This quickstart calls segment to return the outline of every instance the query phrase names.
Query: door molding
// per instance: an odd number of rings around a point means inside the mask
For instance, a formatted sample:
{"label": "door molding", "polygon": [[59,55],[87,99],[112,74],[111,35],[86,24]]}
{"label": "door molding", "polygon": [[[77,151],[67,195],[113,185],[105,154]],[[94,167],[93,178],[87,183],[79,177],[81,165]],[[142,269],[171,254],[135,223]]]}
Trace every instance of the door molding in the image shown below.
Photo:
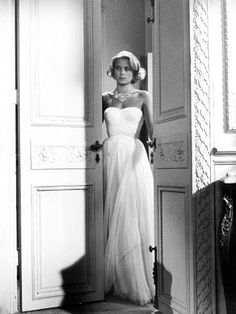
{"label": "door molding", "polygon": [[96,53],[93,36],[94,32],[96,29],[96,13],[93,2],[84,0],[83,3],[84,17],[84,35],[85,41],[81,39],[81,46],[84,46],[84,67],[83,71],[85,72],[84,91],[85,98],[80,101],[84,101],[86,110],[85,114],[75,117],[71,117],[65,114],[64,115],[60,115],[43,112],[39,95],[41,89],[43,89],[40,70],[40,58],[39,54],[40,46],[39,30],[40,24],[40,18],[39,13],[40,9],[39,0],[34,0],[29,2],[29,15],[28,26],[31,30],[29,38],[30,51],[29,56],[31,81],[30,82],[30,96],[32,107],[31,121],[32,125],[53,126],[53,125],[62,126],[85,127],[83,126],[93,127],[94,121],[94,91],[96,84],[96,79],[93,74],[95,72],[94,67],[95,65],[93,61]]}
{"label": "door molding", "polygon": [[[188,40],[189,23],[188,18],[188,5],[187,1],[176,2],[172,2],[171,7],[165,6],[159,0],[155,2],[156,10],[158,13],[155,18],[155,22],[158,26],[159,31],[156,35],[158,38],[155,44],[158,53],[156,54],[157,58],[156,73],[156,82],[158,82],[158,87],[154,93],[156,92],[155,99],[158,99],[158,109],[156,115],[156,123],[162,123],[173,120],[180,119],[188,115],[189,88],[183,83],[189,81],[189,65],[188,61],[189,57]],[[161,17],[170,14],[170,10],[177,12],[176,16],[172,15],[173,22],[173,26],[166,29],[162,25]],[[177,74],[180,77],[171,93],[169,91],[169,87],[162,83],[163,77],[166,81],[168,77],[176,77]],[[177,32],[182,35],[177,39],[175,35]],[[171,42],[172,49],[169,49],[170,43]]]}
{"label": "door molding", "polygon": [[[189,246],[190,242],[189,235],[189,224],[190,226],[188,201],[189,197],[189,190],[188,186],[176,186],[171,185],[167,186],[157,186],[158,211],[159,231],[159,259],[160,263],[159,270],[160,268],[159,281],[159,301],[166,305],[168,305],[179,313],[189,313],[189,307],[188,307],[191,297],[191,292],[189,278],[190,269],[191,265],[190,260]],[[182,282],[185,289],[184,293],[175,292],[174,297],[171,293],[170,288],[172,284],[171,274],[174,268],[179,270],[175,275],[175,282]],[[166,211],[167,206],[166,205],[167,202],[172,203],[172,208],[171,213]],[[173,254],[175,256],[174,265],[171,262]],[[167,270],[166,265],[168,264],[173,267]],[[175,222],[172,226],[169,222],[171,220]],[[181,229],[183,233],[176,232]],[[174,247],[171,243],[175,243]]]}

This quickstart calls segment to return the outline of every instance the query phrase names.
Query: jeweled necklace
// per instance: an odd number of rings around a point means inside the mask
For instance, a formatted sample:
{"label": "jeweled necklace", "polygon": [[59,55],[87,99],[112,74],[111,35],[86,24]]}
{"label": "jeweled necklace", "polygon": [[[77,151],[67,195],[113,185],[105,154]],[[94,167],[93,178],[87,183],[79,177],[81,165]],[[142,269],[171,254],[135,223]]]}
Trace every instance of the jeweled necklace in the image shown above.
{"label": "jeweled necklace", "polygon": [[114,92],[114,98],[119,100],[120,102],[124,102],[132,93],[133,89],[132,89],[126,93],[119,93],[116,89]]}

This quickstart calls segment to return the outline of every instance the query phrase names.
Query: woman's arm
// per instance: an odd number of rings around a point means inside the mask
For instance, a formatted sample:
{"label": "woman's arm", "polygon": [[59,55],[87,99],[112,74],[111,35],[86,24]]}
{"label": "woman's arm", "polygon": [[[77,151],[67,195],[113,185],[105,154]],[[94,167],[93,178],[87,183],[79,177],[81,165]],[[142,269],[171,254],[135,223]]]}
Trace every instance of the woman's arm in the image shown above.
{"label": "woman's arm", "polygon": [[152,101],[150,95],[147,91],[142,91],[143,101],[143,109],[144,119],[146,124],[149,137],[152,141],[153,135],[153,110]]}

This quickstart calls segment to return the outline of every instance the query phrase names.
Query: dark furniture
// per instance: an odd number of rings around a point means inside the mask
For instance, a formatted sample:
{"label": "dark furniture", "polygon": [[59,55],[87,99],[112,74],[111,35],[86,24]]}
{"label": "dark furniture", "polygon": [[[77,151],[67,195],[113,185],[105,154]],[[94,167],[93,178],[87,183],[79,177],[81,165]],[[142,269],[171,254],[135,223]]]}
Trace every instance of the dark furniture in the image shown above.
{"label": "dark furniture", "polygon": [[220,314],[226,311],[227,314],[236,314],[236,183],[225,183],[222,181],[217,181],[215,184],[215,193],[216,237],[216,251],[217,265],[216,269],[218,272],[217,276],[218,302],[222,303],[223,297],[225,300],[225,310],[222,310],[222,304],[218,304],[218,309],[217,314]]}

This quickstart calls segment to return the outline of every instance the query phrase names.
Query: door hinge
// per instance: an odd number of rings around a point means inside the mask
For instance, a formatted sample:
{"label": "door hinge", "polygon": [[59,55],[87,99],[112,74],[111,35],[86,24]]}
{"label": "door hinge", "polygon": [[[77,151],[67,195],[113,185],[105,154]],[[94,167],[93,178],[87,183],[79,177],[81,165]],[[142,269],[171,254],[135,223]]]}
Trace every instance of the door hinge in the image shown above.
{"label": "door hinge", "polygon": [[20,251],[16,250],[16,265],[19,266],[19,252]]}
{"label": "door hinge", "polygon": [[18,105],[18,89],[14,89],[12,99],[13,97],[12,101],[14,105]]}
{"label": "door hinge", "polygon": [[152,16],[148,16],[147,19],[147,23],[154,23],[155,22],[154,15],[154,0],[151,0],[151,4]]}

